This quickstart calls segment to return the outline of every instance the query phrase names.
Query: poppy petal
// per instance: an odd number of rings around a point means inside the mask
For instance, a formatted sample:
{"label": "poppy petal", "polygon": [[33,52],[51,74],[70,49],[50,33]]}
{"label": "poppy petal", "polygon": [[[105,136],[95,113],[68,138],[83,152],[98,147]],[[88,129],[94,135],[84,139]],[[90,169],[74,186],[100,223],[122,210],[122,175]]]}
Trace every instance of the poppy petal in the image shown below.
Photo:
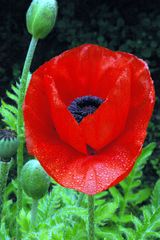
{"label": "poppy petal", "polygon": [[129,108],[130,104],[130,70],[126,67],[122,69],[120,73],[119,71],[119,76],[116,81],[113,87],[109,92],[108,96],[107,96],[105,101],[97,110],[94,114],[89,115],[83,119],[80,125],[85,135],[86,141],[89,146],[96,150],[100,149],[112,141],[121,133],[124,128],[128,115]]}
{"label": "poppy petal", "polygon": [[74,48],[68,51],[66,51],[62,54],[54,58],[48,62],[44,66],[44,75],[54,76],[55,86],[63,102],[68,105],[76,98],[82,96],[91,95],[100,97],[105,98],[110,89],[112,88],[115,82],[116,77],[118,74],[119,69],[121,65],[125,66],[125,62],[120,61],[121,55],[105,48],[101,47],[91,44],[86,44],[79,47]]}
{"label": "poppy petal", "polygon": [[45,75],[44,78],[45,90],[46,90],[49,101],[50,106],[50,110],[52,117],[53,122],[57,132],[63,141],[64,141],[79,151],[83,153],[87,153],[86,144],[84,140],[84,136],[82,131],[79,125],[71,114],[68,110],[66,106],[62,101],[58,93],[54,82],[53,77],[52,77]]}
{"label": "poppy petal", "polygon": [[[48,123],[49,121],[50,128],[56,128],[57,132],[58,132],[61,139],[73,146],[76,149],[81,152],[85,153],[87,152],[86,147],[82,133],[80,128],[78,124],[73,117],[69,112],[59,97],[58,94],[54,88],[54,81],[50,81],[50,77],[45,76],[44,78],[42,72],[44,71],[43,67],[41,67],[34,73],[29,86],[29,90],[26,97],[24,106],[25,105],[32,106],[32,108],[38,117],[43,119],[44,123]],[[46,92],[47,91],[48,95],[51,99],[51,101],[48,101],[48,100]],[[54,118],[54,123],[53,121]]]}
{"label": "poppy petal", "polygon": [[[129,164],[124,165],[122,157],[115,165],[116,156],[112,156],[112,151],[109,156],[107,152],[103,152],[96,156],[85,156],[79,153],[72,148],[68,146],[59,139],[55,131],[52,128],[52,133],[46,135],[43,121],[35,115],[34,111],[29,107],[25,105],[24,108],[27,145],[29,152],[35,156],[40,162],[48,174],[64,187],[72,188],[91,195],[100,192],[105,189],[106,189],[115,182],[123,179],[123,176],[128,173],[127,169]],[[39,132],[39,128],[42,128],[43,130]],[[32,131],[30,126],[32,125]],[[125,156],[123,153],[123,157]]]}
{"label": "poppy petal", "polygon": [[[137,58],[132,55],[125,53],[121,53],[130,61],[132,72],[131,101],[131,105],[128,116],[125,129],[121,135],[117,139],[107,146],[97,154],[95,162],[92,166],[92,178],[90,174],[92,185],[92,189],[87,183],[82,191],[89,191],[90,194],[104,190],[116,184],[122,180],[128,175],[132,168],[137,158],[141,151],[144,140],[146,136],[146,129],[152,113],[155,100],[155,96],[153,84],[148,68],[145,62]],[[91,167],[92,161],[87,165]],[[96,180],[97,186],[95,183]]]}

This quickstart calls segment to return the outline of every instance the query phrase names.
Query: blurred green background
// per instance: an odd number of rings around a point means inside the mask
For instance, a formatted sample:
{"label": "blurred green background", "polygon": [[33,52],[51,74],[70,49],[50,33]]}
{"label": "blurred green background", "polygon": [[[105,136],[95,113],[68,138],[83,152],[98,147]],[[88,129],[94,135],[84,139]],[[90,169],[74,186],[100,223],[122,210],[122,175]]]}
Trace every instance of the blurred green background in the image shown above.
{"label": "blurred green background", "polygon": [[[150,176],[150,183],[152,177],[160,176],[160,110],[159,106],[160,100],[160,17],[160,1],[138,0],[140,1],[126,0],[58,0],[59,8],[59,12],[56,24],[54,30],[46,39],[39,42],[32,68],[32,72],[45,61],[67,49],[85,43],[95,43],[109,48],[115,50],[120,50],[132,53],[145,60],[149,65],[155,85],[157,98],[156,104],[152,120],[149,126],[148,135],[146,142],[156,141],[157,147],[152,160],[146,170],[146,174]],[[25,13],[31,1],[27,0],[21,0],[17,1],[11,0],[1,0],[0,3],[0,87],[0,96],[7,101],[5,93],[6,89],[10,89],[10,85],[19,78],[30,38],[30,36],[27,32],[25,24]]]}

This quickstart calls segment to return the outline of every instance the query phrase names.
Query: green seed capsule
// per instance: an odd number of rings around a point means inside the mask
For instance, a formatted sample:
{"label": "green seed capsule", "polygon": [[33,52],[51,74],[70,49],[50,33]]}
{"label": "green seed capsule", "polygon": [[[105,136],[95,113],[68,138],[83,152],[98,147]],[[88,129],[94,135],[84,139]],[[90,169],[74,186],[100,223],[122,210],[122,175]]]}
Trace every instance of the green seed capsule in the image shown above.
{"label": "green seed capsule", "polygon": [[22,186],[26,194],[34,199],[38,200],[44,196],[48,190],[50,182],[50,178],[46,173],[40,164],[38,160],[32,159],[34,160],[30,160],[23,166],[21,174],[21,180]]}
{"label": "green seed capsule", "polygon": [[18,140],[16,136],[16,133],[14,131],[10,130],[6,130],[8,129],[4,130],[0,130],[0,157],[2,161],[10,161],[10,158],[14,156],[16,154],[18,146]]}
{"label": "green seed capsule", "polygon": [[53,28],[55,24],[58,9],[57,2],[56,0],[33,0],[27,12],[26,19],[27,27],[28,31],[34,38],[38,39],[42,39],[46,37],[51,31]]}

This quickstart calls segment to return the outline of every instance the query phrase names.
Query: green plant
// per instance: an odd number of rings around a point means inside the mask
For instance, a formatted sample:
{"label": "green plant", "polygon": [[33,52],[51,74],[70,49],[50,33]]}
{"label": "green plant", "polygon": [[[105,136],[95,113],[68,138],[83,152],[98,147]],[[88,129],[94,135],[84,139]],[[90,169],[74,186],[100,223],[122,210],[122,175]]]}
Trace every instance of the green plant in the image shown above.
{"label": "green plant", "polygon": [[[18,104],[18,100],[20,89],[20,85],[18,81],[15,85],[11,85],[11,91],[6,91],[6,94],[11,103],[9,104],[2,100],[1,102],[0,113],[2,117],[2,120],[6,125],[8,127],[12,130],[16,131],[17,129],[17,118],[18,112],[17,108]],[[31,74],[29,72],[27,82],[27,88],[31,78]]]}
{"label": "green plant", "polygon": [[[95,196],[95,228],[96,238],[99,240],[111,240],[115,239],[120,240],[133,240],[137,239],[148,240],[154,239],[156,240],[160,238],[160,228],[159,224],[160,212],[160,180],[156,183],[153,192],[148,186],[144,186],[142,179],[142,170],[150,157],[155,147],[155,143],[151,143],[143,149],[142,153],[138,159],[130,175],[116,187],[113,187],[108,191],[100,193]],[[52,186],[52,190],[43,198],[39,202],[36,224],[35,226],[31,225],[30,218],[31,199],[23,192],[23,208],[18,219],[23,240],[37,240],[41,239],[52,240],[52,239],[59,240],[63,239],[68,240],[83,240],[81,239],[87,240],[87,216],[88,212],[87,207],[87,196],[72,190],[62,188],[62,187],[54,183]],[[15,191],[16,185],[16,181],[14,181],[8,185],[5,195],[5,205],[3,210],[3,214],[7,223],[2,225],[1,239],[5,239],[6,235],[10,240],[13,235],[15,222],[11,215],[15,212],[15,203],[7,198]],[[12,228],[10,227],[12,223]]]}
{"label": "green plant", "polygon": [[[12,92],[7,92],[7,96],[14,102],[13,105],[3,101],[0,110],[3,122],[10,128],[17,131],[20,144],[18,151],[18,179],[9,184],[4,195],[5,199],[3,209],[3,213],[0,236],[1,239],[11,239],[15,237],[15,222],[12,215],[16,215],[16,208],[18,208],[17,221],[19,223],[22,239],[77,239],[87,239],[88,230],[87,221],[87,197],[72,190],[63,189],[55,183],[50,193],[40,200],[40,206],[38,210],[38,217],[35,225],[31,224],[31,200],[21,190],[20,175],[23,162],[24,134],[23,123],[22,106],[24,97],[28,84],[27,79],[30,80],[29,70],[35,48],[38,40],[33,37],[31,43],[23,70],[22,76],[19,83],[12,87]],[[98,194],[95,198],[95,232],[98,239],[126,239],[130,240],[135,239],[157,239],[160,237],[158,221],[160,216],[159,209],[159,193],[160,183],[156,182],[151,201],[149,199],[152,189],[142,182],[142,170],[154,148],[156,144],[150,144],[144,150],[142,154],[129,177],[117,187],[113,187],[108,191]],[[139,14],[137,18],[139,26],[133,27],[131,31],[123,16],[122,17],[117,7],[111,12],[111,6],[103,4],[98,6],[92,11],[89,12],[89,26],[83,24],[84,19],[75,19],[77,0],[75,3],[69,2],[68,8],[64,8],[64,18],[59,22],[57,38],[63,47],[66,41],[69,48],[83,42],[95,42],[113,49],[117,49],[120,45],[120,50],[132,52],[147,59],[151,65],[153,73],[157,71],[156,62],[160,57],[158,46],[158,42],[156,38],[160,34],[150,34],[154,28],[157,32],[159,19],[155,19],[151,12],[148,16],[144,14],[142,20]],[[155,158],[152,162],[158,174],[158,164]],[[151,123],[151,133],[155,132],[158,127]],[[88,1],[83,1],[82,5],[86,7]],[[16,239],[21,238],[18,230]],[[93,199],[90,198],[91,205],[93,210]],[[18,188],[18,197],[16,200],[16,190]],[[135,41],[132,40],[133,36],[137,38]],[[148,40],[143,44],[147,36]],[[21,205],[23,208],[20,212]],[[91,216],[94,215],[92,210]],[[9,193],[13,193],[10,197]],[[127,35],[130,35],[128,39]],[[40,36],[35,38],[41,38]]]}

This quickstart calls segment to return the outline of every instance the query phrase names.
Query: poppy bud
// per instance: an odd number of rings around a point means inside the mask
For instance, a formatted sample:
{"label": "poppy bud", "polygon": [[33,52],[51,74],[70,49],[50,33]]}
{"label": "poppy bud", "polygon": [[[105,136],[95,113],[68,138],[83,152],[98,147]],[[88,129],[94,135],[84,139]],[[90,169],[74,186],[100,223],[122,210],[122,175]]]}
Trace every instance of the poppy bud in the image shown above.
{"label": "poppy bud", "polygon": [[54,27],[57,15],[58,6],[57,5],[57,1],[55,0],[33,0],[27,12],[26,19],[27,27],[28,31],[34,38],[38,39],[42,39],[46,37],[51,31],[53,28]]}
{"label": "poppy bud", "polygon": [[18,145],[18,140],[16,136],[16,133],[14,131],[10,130],[6,130],[8,129],[4,130],[0,130],[0,158],[4,161],[10,160],[10,158],[14,156],[17,151]]}
{"label": "poppy bud", "polygon": [[38,161],[34,159],[33,159],[29,161],[23,166],[21,174],[21,180],[22,186],[26,194],[34,199],[38,200],[39,199],[43,197],[46,193],[49,187],[50,182],[50,178],[46,173]]}

